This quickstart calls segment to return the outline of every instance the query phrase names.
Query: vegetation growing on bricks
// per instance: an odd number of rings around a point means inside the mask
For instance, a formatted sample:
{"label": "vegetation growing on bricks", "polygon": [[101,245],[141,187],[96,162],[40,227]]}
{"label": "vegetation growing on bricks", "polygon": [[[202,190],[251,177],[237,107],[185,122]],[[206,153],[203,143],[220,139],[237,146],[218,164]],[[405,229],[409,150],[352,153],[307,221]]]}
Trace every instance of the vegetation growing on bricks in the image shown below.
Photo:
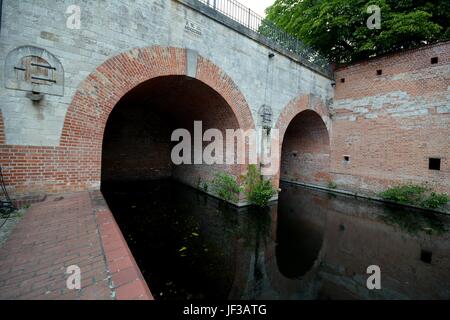
{"label": "vegetation growing on bricks", "polygon": [[406,204],[418,206],[425,208],[430,208],[435,209],[440,208],[446,205],[450,200],[447,194],[441,193],[437,193],[432,190],[428,187],[421,185],[410,184],[406,184],[390,188],[379,194],[383,199],[403,204]]}
{"label": "vegetation growing on bricks", "polygon": [[258,206],[263,207],[267,206],[271,198],[276,194],[276,190],[274,189],[270,180],[264,180],[261,175],[261,171],[254,165],[249,165],[247,173],[245,177],[245,186],[244,188],[247,199],[250,204]]}
{"label": "vegetation growing on bricks", "polygon": [[241,191],[241,188],[237,181],[236,177],[223,172],[216,173],[216,175],[211,184],[212,189],[215,194],[222,199],[233,203],[237,203],[239,199],[239,195]]}

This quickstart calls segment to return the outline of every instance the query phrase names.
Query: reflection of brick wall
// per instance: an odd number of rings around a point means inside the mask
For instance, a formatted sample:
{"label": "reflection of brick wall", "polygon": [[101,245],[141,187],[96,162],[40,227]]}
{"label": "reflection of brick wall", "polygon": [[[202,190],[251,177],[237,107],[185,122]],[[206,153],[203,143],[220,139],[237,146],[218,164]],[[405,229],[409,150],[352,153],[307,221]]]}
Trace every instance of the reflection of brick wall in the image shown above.
{"label": "reflection of brick wall", "polygon": [[[450,192],[449,125],[450,121],[449,96],[449,85],[450,41],[426,47],[386,56],[338,69],[336,73],[336,87],[335,100],[331,110],[333,115],[331,165],[331,172],[335,181],[341,188],[367,192],[380,191],[391,185],[410,181],[416,183],[429,183],[441,191]],[[428,161],[430,157],[442,158],[441,171],[428,170]],[[431,64],[432,57],[438,57],[438,64]],[[345,162],[344,155],[351,157]],[[381,75],[377,75],[377,70],[381,70]]]}

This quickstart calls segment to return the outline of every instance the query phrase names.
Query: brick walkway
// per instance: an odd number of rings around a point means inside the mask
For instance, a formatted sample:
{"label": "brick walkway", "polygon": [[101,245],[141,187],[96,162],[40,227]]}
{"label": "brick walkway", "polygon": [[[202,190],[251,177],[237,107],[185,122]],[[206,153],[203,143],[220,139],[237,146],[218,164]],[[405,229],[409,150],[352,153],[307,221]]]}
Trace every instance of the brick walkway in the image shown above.
{"label": "brick walkway", "polygon": [[[119,229],[100,192],[82,192],[58,197],[49,197],[46,201],[32,205],[26,214],[13,231],[10,238],[0,249],[0,299],[100,299],[104,300],[125,299],[152,299],[151,294]],[[81,270],[81,290],[69,290],[66,286],[67,275],[66,270],[69,265],[78,265]]]}

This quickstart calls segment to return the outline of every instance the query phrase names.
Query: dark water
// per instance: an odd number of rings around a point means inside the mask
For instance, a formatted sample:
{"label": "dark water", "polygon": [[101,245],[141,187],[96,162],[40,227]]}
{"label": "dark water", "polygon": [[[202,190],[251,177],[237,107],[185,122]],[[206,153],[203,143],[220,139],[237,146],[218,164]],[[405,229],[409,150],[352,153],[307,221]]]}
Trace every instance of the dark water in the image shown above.
{"label": "dark water", "polygon": [[[450,299],[450,220],[447,216],[433,215],[423,211],[414,211],[327,193],[283,183],[278,203],[264,210],[248,209],[238,210],[193,189],[169,180],[151,182],[110,184],[103,187],[103,193],[155,298],[160,299],[407,299]],[[381,290],[368,290],[366,284],[368,276],[366,268],[375,264],[381,268]]]}

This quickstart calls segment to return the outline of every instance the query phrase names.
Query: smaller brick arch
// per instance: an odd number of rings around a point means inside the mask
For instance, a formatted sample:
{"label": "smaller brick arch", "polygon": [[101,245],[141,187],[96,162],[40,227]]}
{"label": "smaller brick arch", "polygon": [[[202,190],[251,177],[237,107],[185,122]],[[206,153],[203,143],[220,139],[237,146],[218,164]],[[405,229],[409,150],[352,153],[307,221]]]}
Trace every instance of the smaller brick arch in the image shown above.
{"label": "smaller brick arch", "polygon": [[275,128],[279,130],[280,138],[280,149],[282,144],[284,136],[288,127],[291,122],[300,112],[308,110],[312,110],[320,115],[327,128],[328,132],[332,131],[331,130],[331,119],[328,111],[325,105],[321,100],[310,95],[303,95],[292,100],[288,103],[279,116],[276,123]]}
{"label": "smaller brick arch", "polygon": [[[280,139],[279,148],[280,156],[281,158],[283,143],[287,129],[294,118],[301,113],[305,111],[312,111],[319,115],[326,127],[329,136],[330,138],[331,124],[331,119],[328,111],[324,103],[318,98],[311,95],[303,95],[292,100],[288,103],[279,116],[276,123],[275,128],[279,130],[279,135]],[[275,186],[278,186],[280,181],[281,167],[282,163],[280,158],[280,165],[278,172],[274,177],[272,181]]]}

